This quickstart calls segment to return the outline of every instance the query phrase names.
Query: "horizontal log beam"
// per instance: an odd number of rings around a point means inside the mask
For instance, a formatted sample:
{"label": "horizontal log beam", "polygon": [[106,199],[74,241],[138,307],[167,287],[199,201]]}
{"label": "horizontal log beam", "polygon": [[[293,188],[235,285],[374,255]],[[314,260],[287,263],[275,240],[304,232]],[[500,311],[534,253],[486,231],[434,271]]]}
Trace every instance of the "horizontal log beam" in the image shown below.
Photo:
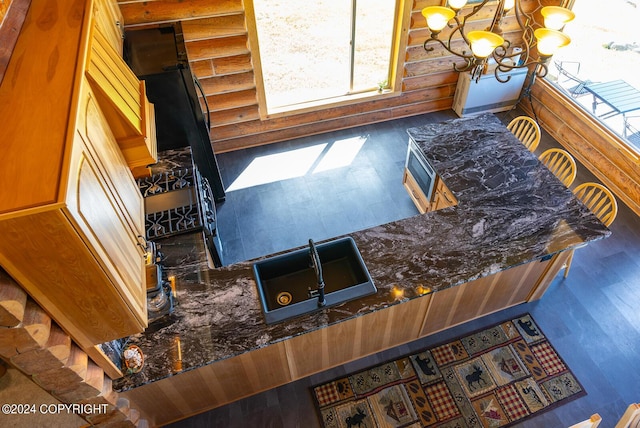
{"label": "horizontal log beam", "polygon": [[263,119],[250,122],[240,126],[230,125],[212,128],[211,135],[216,141],[229,138],[233,138],[240,135],[255,135],[279,130],[285,128],[294,128],[312,123],[336,119],[379,111],[384,111],[396,108],[403,108],[407,105],[447,98],[451,104],[454,91],[453,86],[445,85],[440,87],[430,88],[409,93],[404,93],[398,96],[390,96],[362,102],[355,104],[328,107],[297,114]]}
{"label": "horizontal log beam", "polygon": [[205,59],[226,57],[245,54],[249,53],[246,34],[221,38],[213,38],[188,42],[185,43],[189,60],[194,61]]}
{"label": "horizontal log beam", "polygon": [[212,38],[246,34],[244,13],[241,14],[229,15],[198,19],[191,20],[187,20],[182,23],[182,28],[185,41],[191,41]]}
{"label": "horizontal log beam", "polygon": [[218,0],[214,1],[206,0],[141,0],[139,1],[119,1],[119,5],[126,27],[130,26],[145,25],[153,23],[161,23],[194,19],[199,19],[234,14],[239,14],[244,12],[242,0]]}
{"label": "horizontal log beam", "polygon": [[213,145],[216,152],[220,153],[282,141],[342,129],[406,117],[438,111],[445,110],[451,108],[451,100],[438,100],[414,105],[407,106],[401,109],[393,109],[381,112],[366,113],[361,115],[310,124],[293,129],[282,129],[272,132],[251,136],[243,136],[227,140],[215,141]]}

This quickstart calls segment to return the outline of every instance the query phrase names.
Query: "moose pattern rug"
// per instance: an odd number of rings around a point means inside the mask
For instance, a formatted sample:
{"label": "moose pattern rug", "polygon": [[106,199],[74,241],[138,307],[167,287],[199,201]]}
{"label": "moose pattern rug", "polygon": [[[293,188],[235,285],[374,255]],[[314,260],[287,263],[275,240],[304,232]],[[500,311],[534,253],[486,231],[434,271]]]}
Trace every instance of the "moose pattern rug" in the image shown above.
{"label": "moose pattern rug", "polygon": [[482,428],[503,427],[586,394],[583,388],[551,345],[529,314],[522,316],[430,349],[353,374],[312,388],[321,419],[326,428],[369,428],[405,427]]}

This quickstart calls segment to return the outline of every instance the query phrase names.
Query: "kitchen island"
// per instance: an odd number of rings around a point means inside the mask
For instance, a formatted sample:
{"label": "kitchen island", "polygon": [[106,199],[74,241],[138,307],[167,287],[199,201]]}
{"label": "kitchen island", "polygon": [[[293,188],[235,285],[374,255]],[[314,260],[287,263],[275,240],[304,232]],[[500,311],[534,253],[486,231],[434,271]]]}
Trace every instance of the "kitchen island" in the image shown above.
{"label": "kitchen island", "polygon": [[562,266],[567,249],[608,236],[610,232],[492,114],[456,120],[452,123],[431,124],[407,130],[459,203],[455,206],[352,233],[378,290],[376,294],[270,326],[264,322],[250,261],[212,270],[207,268],[203,242],[195,235],[179,235],[163,245],[168,275],[175,277],[177,296],[175,313],[151,325],[145,333],[129,338],[147,354],[142,372],[114,381],[114,387],[159,425],[182,418],[421,337],[504,308],[541,297],[547,285]]}

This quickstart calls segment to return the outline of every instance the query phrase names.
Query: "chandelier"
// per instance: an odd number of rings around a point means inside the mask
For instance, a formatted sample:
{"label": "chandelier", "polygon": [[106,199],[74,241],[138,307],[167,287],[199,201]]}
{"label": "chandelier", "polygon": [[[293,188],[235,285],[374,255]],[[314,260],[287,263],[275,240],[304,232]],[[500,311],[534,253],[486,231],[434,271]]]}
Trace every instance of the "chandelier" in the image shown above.
{"label": "chandelier", "polygon": [[[426,19],[431,34],[422,47],[428,52],[434,51],[434,44],[440,44],[446,51],[463,59],[463,64],[454,64],[454,69],[459,72],[470,71],[472,79],[477,81],[486,70],[490,60],[496,61],[494,73],[497,80],[503,83],[509,80],[510,76],[503,77],[499,74],[515,69],[528,67],[534,64],[533,76],[544,77],[548,70],[546,63],[559,48],[570,44],[570,38],[561,31],[566,23],[572,20],[576,15],[570,10],[559,6],[541,6],[538,0],[534,11],[525,12],[522,7],[522,0],[491,0],[497,5],[491,24],[484,30],[470,30],[472,20],[477,26],[478,14],[484,16],[489,7],[483,10],[490,0],[476,0],[476,5],[466,14],[461,12],[468,0],[443,0],[443,6],[431,6],[423,9],[422,14]],[[521,34],[521,39],[513,42],[504,39],[501,26],[504,19],[512,10]],[[544,26],[538,25],[533,17],[539,12],[544,19]],[[451,30],[444,40],[439,39],[441,31],[448,26]]]}

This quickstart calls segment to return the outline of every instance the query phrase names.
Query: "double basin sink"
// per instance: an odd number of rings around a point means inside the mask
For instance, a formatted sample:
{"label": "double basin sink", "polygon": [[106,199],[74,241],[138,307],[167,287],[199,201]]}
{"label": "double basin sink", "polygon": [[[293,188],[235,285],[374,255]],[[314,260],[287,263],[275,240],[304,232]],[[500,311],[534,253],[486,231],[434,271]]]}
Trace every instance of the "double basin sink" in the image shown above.
{"label": "double basin sink", "polygon": [[[270,324],[319,310],[318,299],[310,291],[317,289],[317,277],[311,263],[309,248],[304,248],[261,260],[253,264],[253,269],[266,322]],[[327,306],[337,305],[347,301],[373,294],[377,291],[355,242],[351,237],[345,237],[315,245],[322,267],[325,286],[324,291]]]}

